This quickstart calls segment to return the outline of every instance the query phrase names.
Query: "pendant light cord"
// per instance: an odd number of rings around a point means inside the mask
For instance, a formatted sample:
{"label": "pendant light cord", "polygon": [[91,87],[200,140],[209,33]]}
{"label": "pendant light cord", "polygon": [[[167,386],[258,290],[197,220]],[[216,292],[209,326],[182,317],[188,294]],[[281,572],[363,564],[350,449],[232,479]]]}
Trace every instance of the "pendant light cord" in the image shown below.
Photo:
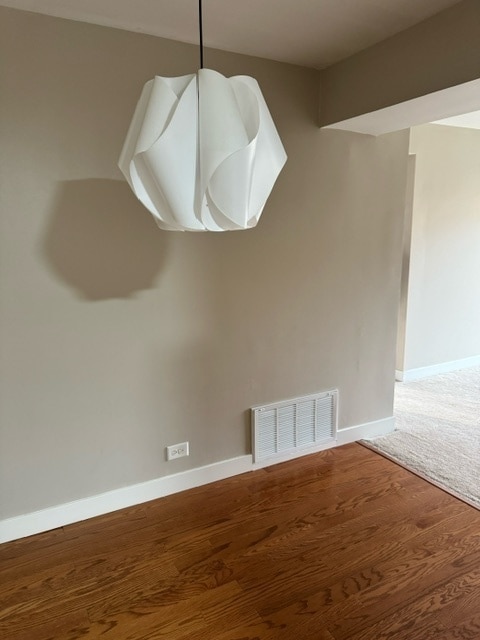
{"label": "pendant light cord", "polygon": [[199,31],[200,53],[200,68],[202,69],[204,68],[204,64],[203,60],[204,58],[203,45],[203,30],[202,7],[202,0],[199,0]]}

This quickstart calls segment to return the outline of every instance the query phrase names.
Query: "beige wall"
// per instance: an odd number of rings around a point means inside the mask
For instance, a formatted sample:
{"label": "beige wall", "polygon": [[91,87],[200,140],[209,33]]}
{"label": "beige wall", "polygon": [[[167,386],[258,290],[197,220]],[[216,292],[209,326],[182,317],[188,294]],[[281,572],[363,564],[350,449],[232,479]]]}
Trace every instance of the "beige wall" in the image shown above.
{"label": "beige wall", "polygon": [[[480,0],[464,0],[450,8],[400,33],[322,71],[322,94],[320,108],[320,125],[327,125],[377,110],[480,78]],[[444,117],[455,113],[443,113]],[[426,122],[428,119],[413,122]]]}
{"label": "beige wall", "polygon": [[398,314],[397,335],[396,364],[396,371],[403,371],[405,368],[405,351],[406,329],[408,302],[408,293],[410,262],[411,239],[412,229],[413,207],[415,172],[415,156],[410,154],[408,160],[404,220],[402,260],[401,285]]}
{"label": "beige wall", "polygon": [[[257,77],[290,157],[256,230],[221,234],[162,233],[127,188],[115,163],[143,83],[155,74],[180,75],[197,68],[197,48],[152,37],[9,10],[1,9],[1,226],[1,413],[0,482],[2,517],[12,516],[249,453],[249,407],[335,387],[340,389],[340,428],[392,416],[396,312],[400,273],[401,239],[408,139],[405,132],[377,139],[343,132],[317,130],[318,74],[312,70],[209,50],[205,62],[226,74],[247,73]],[[164,446],[189,439],[191,457],[166,464]]]}
{"label": "beige wall", "polygon": [[407,371],[480,356],[480,131],[439,125],[425,125],[412,129],[410,153],[415,154],[415,171],[410,259],[405,321],[403,363],[399,361],[396,368]]}

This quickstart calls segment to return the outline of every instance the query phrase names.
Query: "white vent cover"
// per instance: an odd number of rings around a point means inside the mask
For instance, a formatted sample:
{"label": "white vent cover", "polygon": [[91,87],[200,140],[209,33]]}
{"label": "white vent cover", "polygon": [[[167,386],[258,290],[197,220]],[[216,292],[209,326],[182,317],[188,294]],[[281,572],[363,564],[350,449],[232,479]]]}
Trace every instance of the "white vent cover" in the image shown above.
{"label": "white vent cover", "polygon": [[255,462],[272,457],[279,457],[306,447],[312,448],[316,445],[335,441],[337,425],[337,404],[338,390],[334,390],[326,392],[284,401],[277,404],[273,404],[252,408],[253,453]]}

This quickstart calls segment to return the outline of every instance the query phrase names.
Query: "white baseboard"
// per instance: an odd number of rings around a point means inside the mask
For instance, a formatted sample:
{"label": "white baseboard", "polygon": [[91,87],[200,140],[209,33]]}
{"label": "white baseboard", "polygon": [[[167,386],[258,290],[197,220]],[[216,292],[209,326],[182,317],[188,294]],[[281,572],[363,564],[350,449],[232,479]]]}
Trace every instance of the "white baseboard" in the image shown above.
{"label": "white baseboard", "polygon": [[376,437],[390,433],[395,430],[395,420],[393,416],[386,418],[339,430],[337,434],[337,445],[342,445],[363,439],[366,439]]}
{"label": "white baseboard", "polygon": [[252,455],[246,455],[208,465],[176,474],[117,489],[89,497],[0,521],[0,543],[6,542],[43,532],[114,511],[135,505],[226,478],[336,446],[388,433],[394,429],[394,417],[384,419],[338,430],[336,440],[312,449],[304,449],[282,458],[277,457],[256,465],[252,463]]}
{"label": "white baseboard", "polygon": [[39,533],[152,500],[175,493],[246,472],[252,471],[252,455],[246,455],[239,457],[219,462],[172,475],[110,491],[38,511],[0,521],[0,543],[6,542]]}
{"label": "white baseboard", "polygon": [[337,446],[338,444],[337,440],[333,439],[332,440],[322,443],[291,450],[283,454],[277,454],[263,460],[257,462],[253,462],[252,466],[253,470],[261,469],[284,462],[322,451]]}
{"label": "white baseboard", "polygon": [[471,367],[480,366],[480,355],[471,357],[463,359],[457,360],[424,367],[407,370],[403,371],[399,370],[395,370],[395,380],[402,382],[408,382],[421,379],[432,376],[455,371]]}

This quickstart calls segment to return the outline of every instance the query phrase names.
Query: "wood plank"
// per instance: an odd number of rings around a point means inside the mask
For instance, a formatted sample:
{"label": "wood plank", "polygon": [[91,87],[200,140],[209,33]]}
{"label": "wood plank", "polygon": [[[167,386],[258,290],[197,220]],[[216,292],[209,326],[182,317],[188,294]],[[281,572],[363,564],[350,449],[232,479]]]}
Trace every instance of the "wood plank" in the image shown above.
{"label": "wood plank", "polygon": [[6,634],[1,637],[7,640],[76,640],[84,637],[88,634],[91,623],[85,611],[81,610],[71,614],[57,616],[38,625],[33,624],[17,630],[9,628]]}
{"label": "wood plank", "polygon": [[[438,614],[447,607],[451,608],[460,599],[475,592],[478,598],[478,588],[480,577],[480,568],[476,568],[469,573],[463,574],[441,586],[406,606],[400,608],[390,615],[382,619],[375,624],[355,634],[348,636],[352,640],[369,640],[373,637],[382,637],[386,639],[405,640],[412,638],[424,639],[426,629],[439,631],[436,637],[447,630],[438,621]],[[431,625],[434,620],[435,626]]]}

